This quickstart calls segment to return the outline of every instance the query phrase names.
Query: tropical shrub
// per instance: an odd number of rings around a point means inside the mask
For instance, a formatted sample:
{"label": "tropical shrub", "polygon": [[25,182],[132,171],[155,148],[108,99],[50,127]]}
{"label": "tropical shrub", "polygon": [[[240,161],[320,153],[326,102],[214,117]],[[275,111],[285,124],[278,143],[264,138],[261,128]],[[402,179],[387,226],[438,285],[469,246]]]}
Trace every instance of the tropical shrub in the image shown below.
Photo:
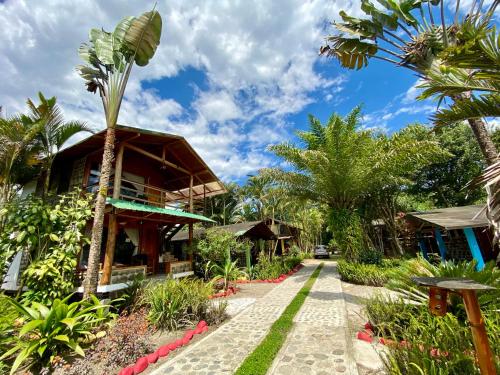
{"label": "tropical shrub", "polygon": [[90,300],[68,303],[71,295],[61,300],[56,298],[50,307],[40,303],[34,302],[28,307],[10,298],[5,299],[12,306],[20,317],[20,323],[17,343],[1,356],[0,360],[11,359],[15,356],[11,369],[12,374],[21,366],[28,367],[34,366],[39,369],[43,366],[49,366],[56,356],[63,355],[69,351],[81,356],[85,356],[81,345],[92,333],[91,331],[97,329],[114,316],[106,312],[109,306],[102,304],[93,295]]}
{"label": "tropical shrub", "polygon": [[202,266],[204,275],[207,280],[214,277],[212,270],[217,269],[214,267],[224,265],[227,259],[236,254],[246,253],[251,247],[251,243],[246,240],[239,240],[233,233],[217,228],[211,228],[206,231],[205,237],[198,242],[198,253],[201,258],[198,267]]}
{"label": "tropical shrub", "polygon": [[127,283],[127,287],[120,295],[120,297],[113,301],[112,300],[112,305],[116,308],[122,313],[130,313],[142,307],[142,298],[144,291],[144,284],[145,276],[140,274],[136,276],[135,275],[134,279]]}
{"label": "tropical shrub", "polygon": [[345,260],[339,260],[337,264],[337,269],[343,281],[350,282],[356,284],[375,286],[384,286],[388,279],[388,270],[373,264],[368,264],[352,263]]}
{"label": "tropical shrub", "polygon": [[380,251],[376,249],[372,248],[368,248],[368,249],[361,251],[359,255],[359,262],[363,264],[372,264],[380,266],[383,264],[383,253]]}
{"label": "tropical shrub", "polygon": [[212,269],[212,273],[214,274],[213,281],[217,283],[218,282],[222,282],[222,289],[227,290],[230,285],[230,282],[239,279],[245,273],[237,267],[237,261],[232,262],[230,258],[228,257],[223,265],[215,264]]}
{"label": "tropical shrub", "polygon": [[302,262],[302,258],[297,256],[275,257],[271,260],[266,253],[262,252],[259,255],[258,262],[255,268],[256,278],[261,279],[276,279],[281,275],[287,273],[296,266]]}
{"label": "tropical shrub", "polygon": [[[418,276],[441,277],[454,277],[471,279],[480,283],[495,287],[496,289],[482,292],[477,296],[482,309],[487,310],[496,310],[500,309],[500,270],[496,267],[494,262],[487,263],[482,271],[476,271],[475,262],[457,262],[448,261],[433,265],[420,256],[419,257],[403,262],[400,266],[389,271],[390,277],[387,287],[393,290],[404,293],[408,298],[412,298],[417,302],[426,303],[428,294],[427,288],[418,288],[413,281],[411,277]],[[455,295],[451,295],[449,300],[450,308],[455,314],[464,314],[464,310],[461,298]]]}
{"label": "tropical shrub", "polygon": [[[390,300],[380,297],[375,297],[368,301],[366,307],[367,314],[376,334],[394,342],[388,345],[388,355],[385,359],[385,364],[390,373],[419,375],[424,374],[479,374],[474,354],[474,348],[470,328],[464,320],[449,312],[443,317],[433,316],[429,311],[427,305],[418,305],[405,303],[402,299],[396,300]],[[500,334],[498,314],[485,314],[485,322],[490,340],[490,344],[497,358],[499,354]]]}
{"label": "tropical shrub", "polygon": [[23,300],[27,302],[33,301],[48,304],[56,298],[62,298],[73,291],[75,279],[75,270],[77,263],[77,257],[83,246],[88,240],[84,234],[85,225],[91,217],[90,195],[83,195],[77,190],[66,195],[55,197],[55,203],[51,204],[39,198],[31,196],[10,205],[2,212],[5,222],[5,229],[0,235],[0,253],[3,259],[0,264],[5,264],[17,251],[28,252],[31,262],[21,277],[23,284],[29,290],[23,294]]}
{"label": "tropical shrub", "polygon": [[[16,336],[15,333],[16,319],[18,318],[18,314],[13,306],[7,302],[8,298],[3,295],[0,295],[0,305],[2,308],[0,311],[0,353],[4,353],[11,347],[15,345]],[[8,365],[0,360],[0,374],[7,373],[8,371]]]}
{"label": "tropical shrub", "polygon": [[148,320],[157,328],[163,330],[176,330],[182,327],[204,318],[209,308],[210,303],[209,297],[213,292],[212,284],[207,284],[200,280],[183,278],[179,280],[173,279],[168,279],[161,283],[151,283],[145,288],[144,297],[144,303],[148,310]]}

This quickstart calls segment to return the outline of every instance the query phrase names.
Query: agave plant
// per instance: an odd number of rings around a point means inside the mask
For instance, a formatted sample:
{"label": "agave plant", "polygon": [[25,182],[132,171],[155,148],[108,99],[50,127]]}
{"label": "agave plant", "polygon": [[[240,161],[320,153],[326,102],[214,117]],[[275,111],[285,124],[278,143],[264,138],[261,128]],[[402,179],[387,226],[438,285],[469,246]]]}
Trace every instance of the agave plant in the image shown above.
{"label": "agave plant", "polygon": [[[88,91],[94,93],[99,92],[105,113],[107,129],[104,147],[98,194],[96,198],[95,209],[88,263],[88,270],[83,284],[85,297],[96,292],[99,269],[99,255],[102,237],[105,204],[112,165],[115,136],[115,130],[120,108],[132,67],[136,64],[144,67],[154,55],[160,40],[162,25],[161,15],[154,9],[137,17],[127,17],[120,21],[113,32],[107,32],[101,29],[91,29],[88,42],[80,45],[79,54],[86,64],[77,67],[78,72],[84,80]],[[107,257],[113,257],[112,251]],[[114,261],[107,258],[107,263]]]}
{"label": "agave plant", "polygon": [[98,299],[92,296],[91,300],[68,303],[72,295],[62,299],[55,299],[50,307],[34,302],[29,307],[21,304],[12,298],[6,299],[20,314],[23,324],[19,331],[19,339],[17,344],[1,356],[0,361],[9,358],[18,353],[12,365],[10,373],[15,373],[19,367],[29,360],[32,360],[28,367],[35,365],[41,366],[50,364],[56,355],[62,354],[69,349],[80,356],[84,356],[84,352],[79,343],[90,335],[92,329],[97,327],[110,317],[106,312],[109,306],[100,303]]}

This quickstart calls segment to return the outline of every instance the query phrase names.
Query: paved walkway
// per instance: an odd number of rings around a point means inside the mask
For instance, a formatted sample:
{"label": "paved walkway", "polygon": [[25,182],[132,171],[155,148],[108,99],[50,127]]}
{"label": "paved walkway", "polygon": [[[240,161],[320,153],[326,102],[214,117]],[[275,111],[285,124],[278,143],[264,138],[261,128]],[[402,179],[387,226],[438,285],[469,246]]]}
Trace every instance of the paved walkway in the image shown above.
{"label": "paved walkway", "polygon": [[281,314],[311,275],[318,263],[312,262],[307,264],[302,270],[287,279],[261,298],[205,338],[194,344],[178,355],[162,364],[151,374],[158,375],[162,374],[205,375],[232,374],[268,333],[270,327]]}
{"label": "paved walkway", "polygon": [[347,314],[340,278],[335,269],[337,263],[325,262],[324,267],[300,310],[295,317],[294,326],[268,374],[275,375],[302,375],[313,374],[317,375],[336,374],[345,374],[354,375],[358,374],[355,362],[352,356],[352,349],[351,336],[348,331]]}

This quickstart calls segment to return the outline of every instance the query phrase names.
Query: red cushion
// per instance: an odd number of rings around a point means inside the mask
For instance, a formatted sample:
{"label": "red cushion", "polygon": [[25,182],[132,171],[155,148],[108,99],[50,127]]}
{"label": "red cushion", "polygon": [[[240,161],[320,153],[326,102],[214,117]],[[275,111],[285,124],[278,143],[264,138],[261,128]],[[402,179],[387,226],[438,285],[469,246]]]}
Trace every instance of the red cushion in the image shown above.
{"label": "red cushion", "polygon": [[165,345],[159,348],[157,352],[159,356],[160,357],[164,357],[168,355],[170,351],[170,343],[169,345]]}
{"label": "red cushion", "polygon": [[133,368],[134,370],[134,375],[138,374],[142,372],[148,367],[149,363],[147,357],[141,357],[143,358],[139,358]]}
{"label": "red cushion", "polygon": [[171,343],[167,345],[166,345],[170,351],[172,351],[176,349],[178,347],[174,344],[176,343]]}
{"label": "red cushion", "polygon": [[368,334],[365,332],[359,332],[357,333],[357,337],[360,341],[361,340],[371,343],[372,341],[372,337]]}
{"label": "red cushion", "polygon": [[189,343],[190,339],[186,337],[185,336],[182,340],[181,338],[182,345],[187,345]]}
{"label": "red cushion", "polygon": [[120,371],[119,375],[133,375],[134,373],[134,368],[132,367],[126,367],[128,368],[124,368]]}
{"label": "red cushion", "polygon": [[157,362],[159,356],[158,352],[153,352],[155,353],[152,353],[148,355],[147,356],[148,363],[156,363],[156,360]]}
{"label": "red cushion", "polygon": [[207,322],[203,320],[201,320],[197,325],[197,327],[203,328],[201,327],[207,326]]}

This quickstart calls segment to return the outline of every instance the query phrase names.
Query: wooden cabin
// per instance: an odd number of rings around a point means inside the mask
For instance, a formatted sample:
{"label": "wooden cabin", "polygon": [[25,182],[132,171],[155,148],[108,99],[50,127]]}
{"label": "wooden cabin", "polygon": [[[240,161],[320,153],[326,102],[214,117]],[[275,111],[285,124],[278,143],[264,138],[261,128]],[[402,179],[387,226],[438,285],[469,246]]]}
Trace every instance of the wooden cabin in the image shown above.
{"label": "wooden cabin", "polygon": [[[251,241],[254,244],[251,250],[252,262],[256,263],[258,255],[263,248],[265,241],[275,240],[276,236],[266,224],[265,221],[250,221],[222,226],[212,227],[212,229],[216,229],[234,234],[238,239]],[[184,249],[188,246],[190,240],[188,231],[180,231],[172,237],[171,243],[169,245],[169,253],[176,257],[184,252]],[[201,240],[205,235],[207,228],[196,228],[193,235],[195,240]],[[239,254],[240,267],[245,265],[245,254]]]}
{"label": "wooden cabin", "polygon": [[[183,137],[165,133],[126,126],[117,125],[113,167],[109,185],[101,255],[101,272],[100,285],[119,283],[130,279],[131,275],[146,272],[150,274],[164,273],[168,270],[181,275],[192,273],[192,263],[189,257],[174,260],[163,257],[164,244],[186,224],[189,228],[189,236],[191,241],[193,223],[211,221],[199,213],[205,198],[225,192],[224,186],[207,165]],[[51,178],[51,189],[59,194],[77,187],[92,193],[97,193],[106,131],[103,130],[60,152],[55,158]],[[85,271],[88,257],[88,248],[82,252],[78,270]],[[87,229],[90,234],[92,222]]]}
{"label": "wooden cabin", "polygon": [[493,238],[483,205],[469,205],[471,206],[453,207],[417,212],[411,212],[406,215],[406,220],[412,227],[422,255],[426,258],[432,253],[438,255],[442,260],[469,261],[474,259],[478,269],[482,269],[486,261],[495,260],[499,249],[492,246]]}
{"label": "wooden cabin", "polygon": [[270,218],[266,218],[264,222],[274,234],[276,239],[271,245],[273,250],[274,254],[278,255],[282,255],[287,254],[292,245],[299,245],[299,241],[300,229],[295,227],[290,224],[280,220]]}

